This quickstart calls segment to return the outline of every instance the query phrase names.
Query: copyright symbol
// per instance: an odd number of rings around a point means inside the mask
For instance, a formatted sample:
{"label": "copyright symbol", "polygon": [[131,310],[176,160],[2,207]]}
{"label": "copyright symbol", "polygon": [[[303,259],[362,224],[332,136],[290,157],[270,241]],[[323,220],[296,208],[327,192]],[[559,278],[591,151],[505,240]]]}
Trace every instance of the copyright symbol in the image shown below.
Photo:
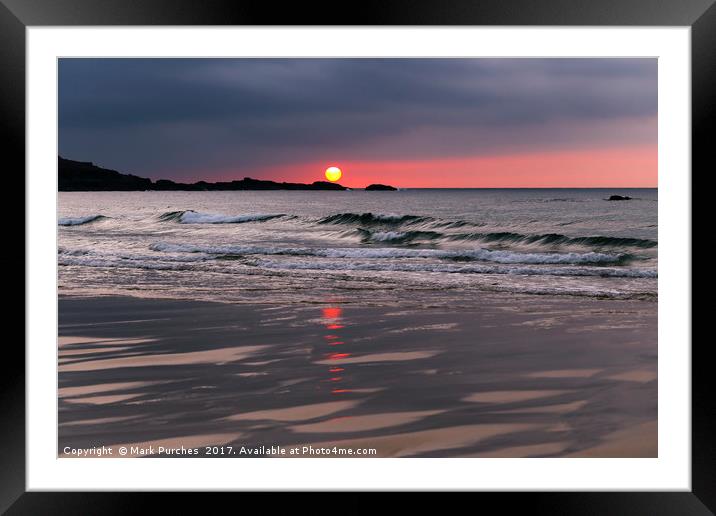
{"label": "copyright symbol", "polygon": [[119,450],[118,449],[120,455],[126,455],[127,453],[127,448],[125,447],[120,447]]}

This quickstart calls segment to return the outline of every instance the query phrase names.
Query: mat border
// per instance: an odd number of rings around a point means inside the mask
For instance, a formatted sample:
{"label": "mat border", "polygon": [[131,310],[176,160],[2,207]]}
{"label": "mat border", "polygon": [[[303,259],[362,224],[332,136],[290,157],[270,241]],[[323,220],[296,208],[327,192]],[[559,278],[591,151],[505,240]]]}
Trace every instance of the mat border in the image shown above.
{"label": "mat border", "polygon": [[[666,2],[659,0],[457,0],[446,2],[422,0],[364,0],[351,9],[344,3],[284,3],[279,10],[267,2],[219,0],[201,3],[189,0],[147,0],[132,2],[125,0],[0,0],[0,129],[4,148],[5,180],[19,183],[8,187],[25,190],[24,177],[11,171],[25,170],[25,29],[30,26],[209,25],[429,25],[468,26],[472,25],[691,26],[692,60],[692,169],[713,170],[714,159],[709,126],[714,124],[716,88],[716,5],[713,0],[686,0]],[[683,493],[661,492],[639,493],[476,493],[480,496],[498,497],[504,508],[554,514],[592,513],[667,514],[714,514],[716,510],[716,439],[714,383],[705,351],[706,345],[692,348],[692,491]],[[195,506],[198,510],[207,510],[187,495],[176,493],[30,493],[25,491],[25,357],[22,348],[7,345],[9,359],[2,363],[0,401],[3,422],[0,431],[0,510],[12,514],[82,514],[88,512],[106,514],[136,512],[148,502],[162,502],[168,511],[175,505],[187,512]],[[24,303],[16,302],[5,312],[7,322],[24,318],[25,286],[18,273],[6,280]],[[0,258],[9,269],[26,271],[24,251]],[[12,243],[25,242],[25,226],[15,225],[10,236]],[[351,508],[360,510],[360,502],[351,504]]]}

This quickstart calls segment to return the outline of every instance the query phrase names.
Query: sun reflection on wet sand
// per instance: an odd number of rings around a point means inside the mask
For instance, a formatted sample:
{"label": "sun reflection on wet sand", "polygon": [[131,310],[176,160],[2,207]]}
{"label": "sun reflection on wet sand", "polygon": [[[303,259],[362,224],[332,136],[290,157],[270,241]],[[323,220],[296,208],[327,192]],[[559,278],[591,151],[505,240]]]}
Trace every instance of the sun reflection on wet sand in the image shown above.
{"label": "sun reflection on wet sand", "polygon": [[[306,306],[292,310],[286,306],[257,309],[241,306],[173,304],[165,301],[140,302],[120,300],[120,308],[132,316],[156,309],[172,316],[171,323],[147,323],[134,329],[73,325],[76,337],[61,337],[59,349],[59,445],[83,446],[90,437],[113,446],[129,442],[192,442],[248,444],[271,440],[282,446],[294,444],[364,446],[378,449],[378,456],[564,456],[577,453],[587,456],[627,456],[635,450],[646,455],[653,451],[656,433],[651,426],[637,426],[649,419],[657,369],[642,357],[651,350],[649,343],[624,349],[621,340],[635,338],[615,331],[614,339],[595,339],[593,356],[565,354],[573,340],[560,329],[540,330],[540,346],[519,347],[535,334],[529,325],[518,325],[516,340],[506,340],[501,328],[513,318],[533,318],[536,314],[505,314],[503,324],[484,325],[487,312],[461,314],[455,311],[401,312],[388,316],[383,309],[327,301],[324,306]],[[86,302],[67,301],[74,314],[86,314]],[[637,427],[631,434],[605,433]],[[288,323],[274,324],[278,313]],[[239,329],[235,321],[240,321],[249,329]],[[421,329],[406,334],[400,328]]]}
{"label": "sun reflection on wet sand", "polygon": [[[322,310],[323,315],[323,319],[326,320],[328,325],[331,326],[338,324],[340,319],[342,315],[342,309],[339,307],[327,307]],[[333,329],[332,327],[327,329]]]}
{"label": "sun reflection on wet sand", "polygon": [[[336,306],[329,306],[322,309],[321,323],[329,333],[322,335],[326,345],[332,347],[339,346],[343,349],[347,348],[346,341],[340,334],[340,330],[344,329],[345,325],[343,321],[343,308]],[[336,373],[346,373],[344,368],[329,367],[328,372],[330,376],[326,381],[335,386],[344,382],[345,375],[336,375]],[[321,353],[329,362],[332,361],[350,357],[352,353],[344,352],[340,353],[336,352]],[[331,395],[337,395],[353,392],[353,390],[342,385],[331,389]]]}

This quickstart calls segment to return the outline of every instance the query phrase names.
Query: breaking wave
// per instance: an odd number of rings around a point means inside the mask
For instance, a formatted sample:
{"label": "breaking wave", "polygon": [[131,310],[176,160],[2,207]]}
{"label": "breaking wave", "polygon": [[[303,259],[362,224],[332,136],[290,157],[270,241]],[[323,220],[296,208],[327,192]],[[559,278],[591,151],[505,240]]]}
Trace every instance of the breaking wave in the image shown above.
{"label": "breaking wave", "polygon": [[656,241],[647,239],[595,236],[573,237],[553,233],[547,234],[536,234],[532,235],[508,232],[496,232],[492,233],[476,233],[445,235],[448,239],[456,241],[463,241],[467,240],[499,243],[516,243],[550,245],[583,245],[595,247],[627,247],[652,248],[658,245]]}
{"label": "breaking wave", "polygon": [[423,241],[437,240],[443,237],[441,233],[430,231],[411,231],[401,232],[395,231],[379,232],[375,232],[361,228],[359,228],[358,233],[361,237],[362,241],[366,243],[380,243],[380,242],[396,244],[409,243],[422,240]]}
{"label": "breaking wave", "polygon": [[102,215],[89,215],[91,216],[79,217],[72,217],[58,218],[58,226],[69,226],[82,225],[108,218]]}
{"label": "breaking wave", "polygon": [[[165,212],[158,218],[163,221],[174,221],[184,224],[233,224],[253,222],[261,222],[279,218],[290,219],[300,219],[302,224],[335,225],[349,225],[356,226],[352,233],[347,232],[342,236],[353,236],[358,235],[363,243],[411,244],[421,242],[477,242],[485,244],[515,244],[541,246],[553,248],[560,246],[580,246],[598,249],[605,248],[631,248],[646,249],[659,247],[656,240],[627,237],[621,237],[594,235],[582,236],[569,236],[557,233],[534,234],[511,232],[453,232],[449,231],[469,227],[481,227],[483,223],[460,220],[447,220],[410,214],[340,213],[317,219],[309,219],[283,214],[257,214],[227,215],[204,213],[189,210]],[[81,219],[59,219],[64,222]],[[71,221],[62,225],[72,225]]]}
{"label": "breaking wave", "polygon": [[182,224],[231,224],[236,223],[259,222],[284,217],[284,214],[250,214],[233,216],[229,216],[217,214],[211,214],[196,212],[192,210],[185,210],[183,211],[173,211],[162,214],[159,218],[164,221],[176,221]]}
{"label": "breaking wave", "polygon": [[432,217],[414,215],[378,214],[368,212],[363,214],[353,213],[341,213],[328,216],[318,220],[318,224],[346,224],[369,225],[374,225],[378,224],[389,225],[413,224],[434,221]]}
{"label": "breaking wave", "polygon": [[[527,234],[512,232],[486,232],[452,233],[444,230],[483,226],[483,223],[460,220],[451,221],[410,214],[376,214],[368,212],[363,214],[351,213],[341,213],[328,216],[318,220],[318,224],[334,224],[364,226],[357,229],[364,242],[409,243],[420,240],[473,241],[488,243],[522,244],[551,246],[566,245],[575,245],[599,248],[612,248],[627,247],[647,249],[657,247],[659,243],[655,240],[625,237],[595,236],[569,236],[557,233],[537,234]],[[419,226],[421,230],[411,230],[399,231],[398,226]],[[370,230],[370,226],[383,226],[385,230]]]}
{"label": "breaking wave", "polygon": [[162,252],[187,253],[201,253],[226,256],[271,255],[300,256],[313,256],[327,258],[358,259],[424,258],[458,261],[483,261],[507,264],[622,264],[632,258],[627,254],[585,253],[521,253],[509,251],[481,249],[465,250],[416,249],[406,248],[293,248],[225,245],[213,246],[158,242],[149,246],[152,250]]}
{"label": "breaking wave", "polygon": [[[350,248],[282,248],[251,246],[200,246],[158,242],[149,247],[159,254],[110,254],[87,250],[59,249],[58,264],[66,266],[77,265],[93,267],[146,269],[157,270],[191,270],[194,265],[220,263],[215,260],[253,258],[243,263],[249,266],[277,270],[350,271],[467,274],[633,278],[658,278],[657,269],[641,268],[619,268],[619,256],[596,253],[532,253],[519,253],[478,249],[470,251],[447,251],[424,249],[374,248],[370,249]],[[278,260],[265,258],[269,256],[313,257],[320,259],[297,261],[288,259]],[[418,261],[402,261],[395,258],[414,258]],[[485,263],[454,263],[456,261],[489,262]],[[424,261],[419,258],[433,258]]]}

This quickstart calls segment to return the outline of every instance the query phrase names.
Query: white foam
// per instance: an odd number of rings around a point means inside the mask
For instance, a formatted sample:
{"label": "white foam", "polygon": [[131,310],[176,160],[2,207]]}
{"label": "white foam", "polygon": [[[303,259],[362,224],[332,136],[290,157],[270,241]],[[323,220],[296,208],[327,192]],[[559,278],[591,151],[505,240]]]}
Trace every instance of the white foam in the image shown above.
{"label": "white foam", "polygon": [[374,232],[370,234],[368,238],[372,241],[378,242],[385,241],[400,241],[404,239],[408,236],[408,233],[400,232],[396,232],[390,231],[388,232]]}
{"label": "white foam", "polygon": [[411,217],[419,218],[419,216],[409,215],[402,215],[390,213],[386,214],[382,214],[372,214],[373,219],[377,221],[392,222],[397,222],[402,220],[405,218],[413,218]]}
{"label": "white foam", "polygon": [[117,263],[125,261],[144,262],[197,262],[210,260],[214,260],[216,257],[208,254],[197,253],[189,255],[149,254],[144,253],[140,254],[124,252],[110,253],[87,249],[69,249],[61,247],[58,250],[58,260],[62,261],[66,264],[81,265],[86,262],[88,263],[94,260],[98,260],[108,264],[111,262]]}
{"label": "white foam", "polygon": [[[386,258],[426,258],[477,261],[484,261],[507,264],[576,264],[617,263],[624,259],[624,255],[619,255],[592,252],[584,253],[521,253],[506,251],[481,249],[465,250],[416,249],[394,248],[289,248],[227,245],[211,246],[184,244],[159,243],[151,244],[150,248],[157,251],[172,252],[248,255],[284,255],[313,256],[333,258],[375,259]],[[395,236],[389,231],[388,236]]]}
{"label": "white foam", "polygon": [[459,265],[428,263],[364,262],[360,263],[352,262],[295,262],[263,260],[256,264],[260,267],[273,269],[300,270],[366,271],[387,272],[408,272],[493,274],[555,276],[582,276],[605,277],[644,278],[657,278],[657,271],[652,269],[626,269],[599,267],[523,267],[496,266],[484,265]]}
{"label": "white foam", "polygon": [[186,270],[190,268],[186,265],[182,264],[132,260],[120,260],[109,258],[94,257],[60,256],[58,259],[58,266],[77,266],[94,267],[117,268],[147,269],[158,270]]}
{"label": "white foam", "polygon": [[[337,272],[361,271],[366,272],[413,273],[435,278],[446,279],[443,275],[461,274],[560,277],[570,277],[655,279],[659,276],[656,269],[573,264],[517,263],[459,263],[430,260],[407,260],[385,259],[398,257],[415,258],[440,256],[447,251],[431,249],[356,248],[323,249],[246,246],[207,246],[159,242],[150,246],[157,253],[144,253],[131,250],[113,253],[90,249],[77,249],[59,248],[58,253],[58,265],[75,266],[164,270],[203,270],[230,273],[239,273],[247,268],[254,270],[267,270]],[[252,259],[245,262],[224,262],[215,260],[223,254],[236,255],[253,255]],[[259,258],[263,255],[282,256],[282,258]],[[301,260],[302,255],[309,259]]]}
{"label": "white foam", "polygon": [[215,255],[276,255],[311,256],[317,256],[314,249],[306,248],[280,248],[253,246],[238,246],[226,245],[214,246],[158,242],[150,245],[150,249],[161,252],[178,253],[203,253]]}

